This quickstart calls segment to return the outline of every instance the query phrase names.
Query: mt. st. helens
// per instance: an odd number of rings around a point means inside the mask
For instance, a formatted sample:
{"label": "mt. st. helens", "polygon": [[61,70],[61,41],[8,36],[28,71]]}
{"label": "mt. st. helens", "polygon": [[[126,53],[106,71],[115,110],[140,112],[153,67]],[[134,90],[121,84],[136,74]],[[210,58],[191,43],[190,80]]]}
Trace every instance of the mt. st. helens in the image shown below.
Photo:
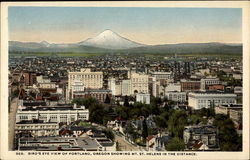
{"label": "mt. st. helens", "polygon": [[83,41],[78,44],[82,45],[89,46],[101,48],[112,49],[127,49],[132,48],[145,46],[145,45],[135,42],[125,38],[110,30],[106,30],[104,31],[96,36],[97,37],[86,39],[88,40]]}
{"label": "mt. st. helens", "polygon": [[105,30],[99,34],[95,37],[87,39],[81,42],[75,43],[66,43],[60,44],[50,43],[46,41],[38,42],[29,42],[9,41],[9,48],[10,54],[14,53],[28,53],[33,52],[48,53],[117,53],[148,54],[209,54],[215,54],[219,55],[223,54],[232,55],[232,54],[237,55],[242,55],[242,44],[231,44],[214,42],[204,43],[185,43],[173,44],[151,45],[146,45],[135,42],[123,37],[116,33],[110,30]]}

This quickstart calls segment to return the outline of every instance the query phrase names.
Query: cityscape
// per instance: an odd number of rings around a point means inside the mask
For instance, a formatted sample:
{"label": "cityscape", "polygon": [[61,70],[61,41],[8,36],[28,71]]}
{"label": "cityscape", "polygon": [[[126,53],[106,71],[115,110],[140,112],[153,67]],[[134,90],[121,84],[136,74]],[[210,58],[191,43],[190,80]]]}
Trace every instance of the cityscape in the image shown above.
{"label": "cityscape", "polygon": [[[8,85],[9,101],[9,150],[20,151],[158,151],[208,151],[212,152],[225,151],[242,151],[243,109],[242,95],[243,91],[242,85],[243,81],[242,44],[239,40],[226,42],[221,39],[199,41],[199,33],[197,32],[197,43],[188,38],[172,44],[167,42],[163,44],[146,41],[128,38],[125,33],[117,32],[110,28],[97,31],[91,36],[82,41],[72,42],[47,42],[46,39],[35,41],[31,39],[26,41],[12,35],[9,41]],[[208,21],[216,22],[219,36],[220,27],[227,31],[218,19],[212,15],[208,14]],[[238,13],[237,9],[226,10],[222,12]],[[235,28],[242,27],[233,22]],[[191,13],[192,9],[182,11]],[[14,12],[18,8],[13,8],[10,13]],[[15,32],[14,25],[9,27]],[[26,38],[35,37],[27,34]],[[193,21],[201,26],[200,22]],[[148,31],[143,31],[146,35]]]}

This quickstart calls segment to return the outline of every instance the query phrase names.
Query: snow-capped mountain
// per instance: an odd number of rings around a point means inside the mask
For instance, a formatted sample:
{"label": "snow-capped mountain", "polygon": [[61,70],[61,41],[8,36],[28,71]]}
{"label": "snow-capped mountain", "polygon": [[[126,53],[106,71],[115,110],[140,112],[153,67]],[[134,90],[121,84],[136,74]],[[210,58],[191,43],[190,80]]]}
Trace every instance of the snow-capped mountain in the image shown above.
{"label": "snow-capped mountain", "polygon": [[110,30],[106,30],[104,31],[96,36],[97,37],[87,39],[87,40],[80,42],[79,45],[82,45],[96,47],[110,49],[127,49],[132,48],[145,46],[145,45],[135,42],[125,38]]}

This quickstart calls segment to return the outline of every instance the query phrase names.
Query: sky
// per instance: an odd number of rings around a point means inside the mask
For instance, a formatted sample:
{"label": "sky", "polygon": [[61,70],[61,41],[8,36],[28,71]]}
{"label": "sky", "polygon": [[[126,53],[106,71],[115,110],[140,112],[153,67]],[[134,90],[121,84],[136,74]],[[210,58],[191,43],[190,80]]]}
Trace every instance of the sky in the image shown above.
{"label": "sky", "polygon": [[183,43],[196,43],[211,42],[234,43],[242,43],[242,10],[239,8],[154,8],[142,7],[138,8],[132,7],[49,7],[9,7],[8,14],[9,40],[28,42],[40,42],[44,40],[50,43],[76,43],[98,35],[98,34],[107,29],[109,29],[128,39],[141,43],[151,45],[160,44]]}

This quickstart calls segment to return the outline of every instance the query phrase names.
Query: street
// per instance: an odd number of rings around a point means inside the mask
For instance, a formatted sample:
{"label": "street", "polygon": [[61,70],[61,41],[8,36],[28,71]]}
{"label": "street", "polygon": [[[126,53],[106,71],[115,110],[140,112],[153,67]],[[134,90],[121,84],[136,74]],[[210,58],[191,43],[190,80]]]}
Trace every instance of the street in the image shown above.
{"label": "street", "polygon": [[115,142],[118,142],[119,144],[119,148],[123,151],[143,151],[146,150],[142,148],[144,147],[135,146],[131,144],[124,139],[124,136],[118,136],[117,134],[113,134],[115,135]]}
{"label": "street", "polygon": [[9,121],[9,131],[8,129],[9,133],[8,137],[9,141],[9,150],[14,150],[14,142],[15,130],[16,114],[18,106],[18,98],[16,98],[12,100],[10,106],[10,111],[8,119]]}

